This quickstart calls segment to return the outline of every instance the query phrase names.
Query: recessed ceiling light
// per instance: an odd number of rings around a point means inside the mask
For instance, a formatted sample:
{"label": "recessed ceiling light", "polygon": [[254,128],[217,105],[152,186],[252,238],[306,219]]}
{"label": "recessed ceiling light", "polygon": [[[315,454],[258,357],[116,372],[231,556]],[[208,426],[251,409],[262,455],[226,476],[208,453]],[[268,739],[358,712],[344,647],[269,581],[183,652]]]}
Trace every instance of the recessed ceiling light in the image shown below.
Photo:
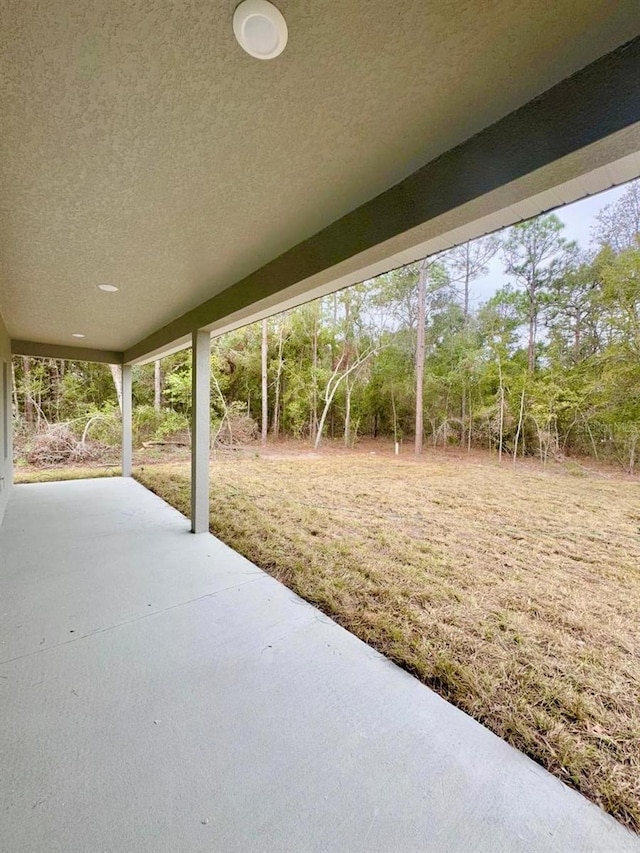
{"label": "recessed ceiling light", "polygon": [[243,0],[236,9],[233,18],[233,27],[236,38],[243,49],[254,58],[265,60],[274,58],[281,54],[287,44],[288,30],[286,22],[281,12],[271,3],[266,0]]}
{"label": "recessed ceiling light", "polygon": [[84,334],[80,333],[74,333],[71,335],[75,338],[84,338],[85,336]]}
{"label": "recessed ceiling light", "polygon": [[103,284],[99,284],[98,287],[101,291],[108,292],[116,292],[118,291],[118,287],[112,284],[105,283]]}

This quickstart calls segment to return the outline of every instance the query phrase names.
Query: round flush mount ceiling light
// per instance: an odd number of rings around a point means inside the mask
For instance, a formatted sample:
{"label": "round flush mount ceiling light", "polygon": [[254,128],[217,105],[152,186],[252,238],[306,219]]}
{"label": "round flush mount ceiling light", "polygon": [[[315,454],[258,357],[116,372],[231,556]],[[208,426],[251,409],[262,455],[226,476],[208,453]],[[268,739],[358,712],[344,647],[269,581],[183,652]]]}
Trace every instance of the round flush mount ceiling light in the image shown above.
{"label": "round flush mount ceiling light", "polygon": [[84,338],[85,336],[84,334],[80,333],[74,333],[71,335],[75,338]]}
{"label": "round flush mount ceiling light", "polygon": [[287,44],[288,30],[286,22],[280,11],[271,3],[266,0],[243,0],[236,9],[233,18],[233,26],[235,37],[243,49],[254,58],[265,60],[274,58],[281,54]]}
{"label": "round flush mount ceiling light", "polygon": [[98,289],[105,292],[113,293],[118,291],[118,287],[112,284],[104,283],[98,285]]}

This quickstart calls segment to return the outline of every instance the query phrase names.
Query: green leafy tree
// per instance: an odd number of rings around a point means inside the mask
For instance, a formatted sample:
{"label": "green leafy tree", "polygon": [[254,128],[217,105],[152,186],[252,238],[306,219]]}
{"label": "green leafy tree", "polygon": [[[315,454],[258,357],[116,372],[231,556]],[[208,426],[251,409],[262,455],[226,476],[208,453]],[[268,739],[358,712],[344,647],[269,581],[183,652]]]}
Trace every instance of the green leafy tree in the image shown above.
{"label": "green leafy tree", "polygon": [[502,245],[505,272],[513,281],[522,294],[521,309],[527,332],[528,371],[533,374],[536,363],[536,344],[539,321],[548,304],[550,286],[565,270],[569,262],[571,253],[575,250],[575,244],[569,243],[561,236],[563,225],[557,216],[552,214],[523,222],[510,229]]}

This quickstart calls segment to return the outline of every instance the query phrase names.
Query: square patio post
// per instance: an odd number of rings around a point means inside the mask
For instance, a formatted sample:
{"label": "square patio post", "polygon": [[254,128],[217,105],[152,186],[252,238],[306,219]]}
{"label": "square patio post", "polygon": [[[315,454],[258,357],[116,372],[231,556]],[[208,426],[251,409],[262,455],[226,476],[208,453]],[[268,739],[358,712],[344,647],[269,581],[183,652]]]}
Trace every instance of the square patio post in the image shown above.
{"label": "square patio post", "polygon": [[209,332],[199,330],[192,333],[192,406],[191,439],[191,532],[202,533],[209,531],[209,462],[210,440],[210,361],[211,337]]}
{"label": "square patio post", "polygon": [[121,451],[122,455],[122,477],[132,477],[132,370],[131,365],[126,364],[121,367],[122,389],[122,447]]}

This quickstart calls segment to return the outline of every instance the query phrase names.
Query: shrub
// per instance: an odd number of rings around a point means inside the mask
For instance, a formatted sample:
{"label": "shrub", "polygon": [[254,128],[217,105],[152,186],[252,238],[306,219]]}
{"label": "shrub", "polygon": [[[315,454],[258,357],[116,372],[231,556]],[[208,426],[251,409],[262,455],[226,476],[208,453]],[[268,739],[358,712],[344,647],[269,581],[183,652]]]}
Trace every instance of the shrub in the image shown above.
{"label": "shrub", "polygon": [[190,432],[190,424],[189,419],[185,414],[169,409],[165,409],[160,413],[162,417],[160,419],[154,435],[155,440],[162,440],[182,434]]}
{"label": "shrub", "polygon": [[102,407],[89,410],[84,418],[79,418],[73,422],[74,432],[86,441],[90,439],[111,447],[118,446],[121,442],[121,418],[119,410],[116,404],[107,401]]}
{"label": "shrub", "polygon": [[249,443],[257,438],[258,430],[258,423],[246,413],[246,403],[235,401],[229,405],[227,412],[221,421],[213,422],[212,427],[212,435],[214,444],[220,446],[233,446]]}
{"label": "shrub", "polygon": [[48,466],[62,464],[70,462],[81,462],[94,461],[102,458],[106,449],[104,445],[94,441],[79,440],[68,423],[59,423],[46,426],[32,436],[24,447],[24,457],[28,463],[37,466]]}

